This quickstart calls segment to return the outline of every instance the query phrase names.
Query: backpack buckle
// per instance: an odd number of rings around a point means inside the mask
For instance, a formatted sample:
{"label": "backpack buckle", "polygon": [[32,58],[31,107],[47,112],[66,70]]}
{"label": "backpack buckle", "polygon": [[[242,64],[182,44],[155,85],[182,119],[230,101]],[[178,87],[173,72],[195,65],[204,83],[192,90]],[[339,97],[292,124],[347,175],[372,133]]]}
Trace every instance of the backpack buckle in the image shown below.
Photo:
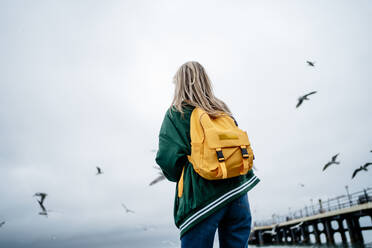
{"label": "backpack buckle", "polygon": [[225,160],[224,156],[222,152],[221,148],[220,148],[216,149],[216,151],[217,157],[219,162],[224,162]]}
{"label": "backpack buckle", "polygon": [[248,152],[246,148],[246,146],[241,146],[241,150],[243,158],[249,158],[249,156]]}

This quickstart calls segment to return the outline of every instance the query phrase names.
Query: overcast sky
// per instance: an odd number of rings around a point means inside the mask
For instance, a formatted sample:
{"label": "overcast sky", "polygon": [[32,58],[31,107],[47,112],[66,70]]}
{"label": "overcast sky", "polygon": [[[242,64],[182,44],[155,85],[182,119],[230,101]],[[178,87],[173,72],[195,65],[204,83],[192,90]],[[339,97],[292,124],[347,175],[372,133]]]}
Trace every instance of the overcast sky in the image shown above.
{"label": "overcast sky", "polygon": [[[310,199],[327,198],[345,193],[345,184],[353,192],[371,186],[371,172],[363,172],[351,181],[352,170],[372,159],[371,43],[372,2],[368,0],[350,1],[333,0],[291,1],[180,1],[176,0],[142,1],[9,1],[1,0],[0,6],[0,219],[7,222],[0,230],[0,243],[20,247],[54,247],[130,247],[133,243],[147,247],[169,247],[178,242],[178,232],[173,222],[174,183],[164,181],[152,187],[147,186],[156,175],[153,149],[157,148],[160,125],[173,97],[172,77],[180,65],[189,60],[199,61],[206,69],[213,83],[215,94],[227,103],[242,128],[248,132],[256,157],[257,176],[262,180],[249,194],[253,218],[257,220],[270,218],[273,213],[287,214],[289,206],[293,209],[304,207]],[[38,215],[39,207],[32,195],[40,191],[49,193],[44,205],[52,211],[48,218]],[[299,108],[295,108],[298,97],[314,90],[319,91]],[[341,163],[322,172],[322,167],[337,152]],[[121,202],[134,210],[136,214],[125,214]],[[96,177],[95,166],[101,166],[105,174]],[[316,60],[316,67],[308,67],[306,60]]]}

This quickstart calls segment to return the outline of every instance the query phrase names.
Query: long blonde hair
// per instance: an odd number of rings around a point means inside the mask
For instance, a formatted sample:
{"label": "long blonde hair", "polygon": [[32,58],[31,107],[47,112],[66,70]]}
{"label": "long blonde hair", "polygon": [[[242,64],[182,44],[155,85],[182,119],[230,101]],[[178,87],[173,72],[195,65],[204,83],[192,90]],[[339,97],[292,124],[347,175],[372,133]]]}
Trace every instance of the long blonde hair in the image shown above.
{"label": "long blonde hair", "polygon": [[183,110],[182,108],[185,103],[192,106],[201,108],[208,113],[211,117],[215,117],[219,115],[224,113],[230,115],[232,115],[229,109],[225,103],[213,95],[211,82],[203,66],[199,63],[195,61],[190,61],[183,64],[178,70],[174,76],[173,81],[175,84],[175,89],[174,98],[172,102],[171,106],[183,114]]}

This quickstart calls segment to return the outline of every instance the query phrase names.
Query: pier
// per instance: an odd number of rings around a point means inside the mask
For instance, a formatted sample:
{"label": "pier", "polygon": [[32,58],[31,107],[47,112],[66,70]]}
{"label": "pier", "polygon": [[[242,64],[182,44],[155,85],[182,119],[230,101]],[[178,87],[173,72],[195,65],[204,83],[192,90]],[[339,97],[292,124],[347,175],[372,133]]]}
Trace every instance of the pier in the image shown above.
{"label": "pier", "polygon": [[[316,205],[307,206],[303,209],[292,212],[285,216],[279,216],[273,215],[271,220],[255,222],[250,237],[250,244],[262,245],[277,244],[327,244],[334,245],[337,235],[343,244],[351,243],[356,244],[363,244],[364,242],[362,231],[372,230],[372,187],[358,192],[351,194],[343,195],[325,201],[320,199]],[[362,227],[359,220],[366,216],[369,220],[369,225]]]}

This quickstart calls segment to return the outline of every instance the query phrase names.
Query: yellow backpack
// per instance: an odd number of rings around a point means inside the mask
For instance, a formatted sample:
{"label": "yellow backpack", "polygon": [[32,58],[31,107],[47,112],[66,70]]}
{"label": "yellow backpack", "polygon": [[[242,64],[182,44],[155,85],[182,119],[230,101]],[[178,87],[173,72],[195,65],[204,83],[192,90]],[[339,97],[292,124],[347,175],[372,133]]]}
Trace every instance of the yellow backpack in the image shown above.
{"label": "yellow backpack", "polygon": [[[216,118],[211,118],[205,111],[200,108],[195,108],[191,114],[190,125],[191,147],[191,156],[187,156],[196,172],[205,179],[212,180],[224,179],[246,174],[252,168],[254,156],[250,144],[247,133],[239,128],[237,126],[232,118],[225,113]],[[178,196],[181,197],[183,189],[183,170],[182,172],[178,189]]]}

